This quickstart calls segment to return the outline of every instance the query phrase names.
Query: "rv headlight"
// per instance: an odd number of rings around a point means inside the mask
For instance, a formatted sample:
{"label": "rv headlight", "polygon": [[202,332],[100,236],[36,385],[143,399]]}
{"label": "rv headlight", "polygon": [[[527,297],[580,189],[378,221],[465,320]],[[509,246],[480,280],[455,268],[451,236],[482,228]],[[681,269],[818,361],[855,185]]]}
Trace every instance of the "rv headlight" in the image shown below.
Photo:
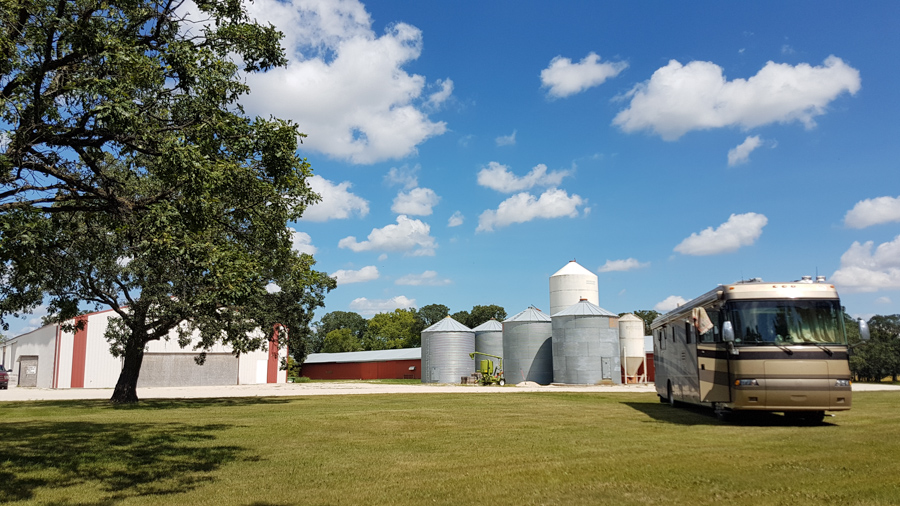
{"label": "rv headlight", "polygon": [[759,386],[758,380],[754,379],[738,379],[740,380],[735,380],[735,386]]}
{"label": "rv headlight", "polygon": [[837,387],[850,387],[852,382],[848,379],[837,379],[835,385]]}

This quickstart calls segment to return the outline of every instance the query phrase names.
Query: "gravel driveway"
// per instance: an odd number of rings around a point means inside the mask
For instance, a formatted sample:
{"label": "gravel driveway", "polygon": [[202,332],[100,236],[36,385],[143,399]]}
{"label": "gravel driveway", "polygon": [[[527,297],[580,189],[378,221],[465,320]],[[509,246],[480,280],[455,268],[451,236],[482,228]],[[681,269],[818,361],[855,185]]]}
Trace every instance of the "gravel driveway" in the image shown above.
{"label": "gravel driveway", "polygon": [[[138,395],[141,399],[164,398],[210,398],[333,395],[407,393],[500,393],[535,392],[655,392],[653,384],[638,384],[607,386],[551,385],[543,386],[532,383],[506,387],[435,384],[386,384],[355,382],[316,382],[312,383],[265,384],[204,387],[173,387],[139,388]],[[0,402],[11,401],[85,399],[109,399],[113,389],[59,389],[19,388],[11,386],[8,390],[0,390]],[[852,391],[900,391],[900,385],[854,383]]]}

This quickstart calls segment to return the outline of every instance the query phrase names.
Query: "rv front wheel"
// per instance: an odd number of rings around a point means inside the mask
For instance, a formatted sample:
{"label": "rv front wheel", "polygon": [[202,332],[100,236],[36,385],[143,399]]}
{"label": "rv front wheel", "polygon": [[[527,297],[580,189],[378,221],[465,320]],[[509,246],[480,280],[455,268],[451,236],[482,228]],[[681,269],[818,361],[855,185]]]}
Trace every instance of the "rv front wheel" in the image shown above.
{"label": "rv front wheel", "polygon": [[676,401],[675,401],[671,382],[669,381],[667,384],[667,400],[670,406],[675,406]]}

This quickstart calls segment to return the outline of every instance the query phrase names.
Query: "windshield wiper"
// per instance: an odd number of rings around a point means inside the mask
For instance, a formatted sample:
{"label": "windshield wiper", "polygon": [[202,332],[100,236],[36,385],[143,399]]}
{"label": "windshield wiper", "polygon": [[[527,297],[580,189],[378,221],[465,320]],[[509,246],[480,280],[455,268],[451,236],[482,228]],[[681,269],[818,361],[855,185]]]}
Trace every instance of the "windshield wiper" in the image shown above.
{"label": "windshield wiper", "polygon": [[793,355],[793,351],[787,347],[776,342],[772,341],[771,343],[785,352],[789,355]]}
{"label": "windshield wiper", "polygon": [[826,352],[829,356],[833,356],[833,351],[826,347],[814,342],[810,341],[806,341],[802,344],[811,344],[821,349]]}
{"label": "windshield wiper", "polygon": [[805,344],[803,345],[809,344],[813,345],[821,349],[826,352],[829,356],[833,356],[833,351],[828,348],[817,343],[805,337],[801,336],[800,338],[803,342],[799,344]]}

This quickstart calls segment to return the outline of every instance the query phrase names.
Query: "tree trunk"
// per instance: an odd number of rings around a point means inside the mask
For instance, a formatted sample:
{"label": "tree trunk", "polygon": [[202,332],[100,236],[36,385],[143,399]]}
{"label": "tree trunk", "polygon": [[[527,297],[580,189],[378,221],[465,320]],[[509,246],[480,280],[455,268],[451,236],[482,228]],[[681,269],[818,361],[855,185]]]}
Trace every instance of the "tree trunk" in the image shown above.
{"label": "tree trunk", "polygon": [[129,404],[138,402],[136,387],[144,355],[144,347],[146,343],[139,336],[138,332],[133,331],[125,350],[123,367],[111,398],[110,401],[116,404]]}

